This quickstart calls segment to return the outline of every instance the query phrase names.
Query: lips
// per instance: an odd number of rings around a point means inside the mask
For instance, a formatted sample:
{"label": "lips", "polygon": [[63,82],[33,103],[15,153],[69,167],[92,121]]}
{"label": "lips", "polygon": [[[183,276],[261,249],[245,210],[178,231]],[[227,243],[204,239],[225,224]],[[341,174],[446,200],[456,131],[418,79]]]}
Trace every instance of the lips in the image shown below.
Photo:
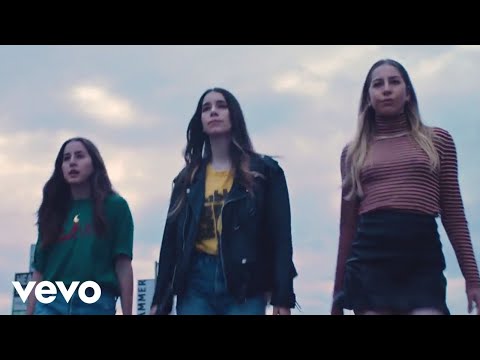
{"label": "lips", "polygon": [[75,170],[71,170],[67,173],[71,176],[74,176],[79,175],[79,171]]}

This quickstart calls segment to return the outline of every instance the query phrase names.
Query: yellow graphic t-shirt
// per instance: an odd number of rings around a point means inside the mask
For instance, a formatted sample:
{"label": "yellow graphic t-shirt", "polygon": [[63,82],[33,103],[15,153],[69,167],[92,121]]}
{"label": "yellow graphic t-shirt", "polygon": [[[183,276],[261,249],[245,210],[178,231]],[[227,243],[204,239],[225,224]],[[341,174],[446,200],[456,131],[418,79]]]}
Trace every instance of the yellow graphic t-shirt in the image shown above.
{"label": "yellow graphic t-shirt", "polygon": [[198,250],[214,255],[218,254],[218,244],[219,234],[221,234],[222,228],[220,213],[227,195],[231,189],[233,182],[233,174],[231,170],[221,171],[217,171],[208,163],[206,170],[205,193],[205,200],[199,227],[199,231],[196,246]]}

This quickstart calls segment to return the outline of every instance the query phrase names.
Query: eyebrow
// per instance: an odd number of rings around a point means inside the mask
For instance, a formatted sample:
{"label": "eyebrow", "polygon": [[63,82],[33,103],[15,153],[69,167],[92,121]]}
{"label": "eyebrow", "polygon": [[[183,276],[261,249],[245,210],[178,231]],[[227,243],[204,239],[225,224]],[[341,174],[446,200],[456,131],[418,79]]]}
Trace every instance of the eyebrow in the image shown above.
{"label": "eyebrow", "polygon": [[[401,79],[401,76],[397,75],[393,75],[395,76],[389,76],[388,78],[389,80],[396,79]],[[383,80],[383,78],[375,78],[371,80],[373,81],[372,82],[378,81],[379,80]]]}
{"label": "eyebrow", "polygon": [[[83,154],[85,152],[82,150],[77,150],[79,151],[75,151],[74,154],[75,155]],[[64,156],[72,154],[70,152],[66,152],[65,151]]]}
{"label": "eyebrow", "polygon": [[[226,101],[224,100],[216,100],[215,103],[217,104],[221,103],[219,104],[226,104]],[[202,107],[207,105],[211,105],[211,103],[212,102],[209,101],[205,102],[202,106]]]}

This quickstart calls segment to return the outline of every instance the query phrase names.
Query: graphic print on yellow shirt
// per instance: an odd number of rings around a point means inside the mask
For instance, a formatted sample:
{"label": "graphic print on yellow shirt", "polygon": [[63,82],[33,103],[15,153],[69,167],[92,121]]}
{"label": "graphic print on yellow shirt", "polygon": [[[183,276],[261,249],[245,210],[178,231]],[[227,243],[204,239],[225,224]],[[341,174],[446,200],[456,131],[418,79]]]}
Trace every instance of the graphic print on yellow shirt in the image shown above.
{"label": "graphic print on yellow shirt", "polygon": [[214,255],[218,254],[218,240],[221,233],[222,227],[220,215],[223,204],[233,184],[233,178],[232,171],[228,170],[224,171],[216,171],[209,163],[206,170],[205,193],[205,200],[199,227],[199,231],[196,246],[198,250]]}

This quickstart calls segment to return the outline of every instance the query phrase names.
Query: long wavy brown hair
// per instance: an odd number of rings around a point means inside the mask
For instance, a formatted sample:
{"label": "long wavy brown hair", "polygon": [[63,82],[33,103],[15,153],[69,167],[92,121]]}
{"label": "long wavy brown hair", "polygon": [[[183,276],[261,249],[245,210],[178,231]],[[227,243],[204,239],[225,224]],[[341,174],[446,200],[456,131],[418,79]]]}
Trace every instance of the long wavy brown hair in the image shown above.
{"label": "long wavy brown hair", "polygon": [[348,145],[346,159],[347,169],[345,179],[342,185],[347,191],[346,199],[349,200],[355,197],[363,197],[363,192],[360,177],[361,170],[363,166],[375,132],[375,111],[370,104],[369,97],[369,89],[371,84],[373,71],[382,65],[387,64],[397,68],[406,86],[407,92],[410,98],[405,104],[404,110],[406,117],[411,129],[411,134],[413,138],[429,157],[432,170],[438,169],[439,163],[439,156],[434,146],[432,128],[423,124],[420,114],[417,97],[409,75],[405,68],[397,61],[390,59],[382,59],[373,64],[368,72],[363,86],[358,115],[358,122],[356,133],[352,142]]}
{"label": "long wavy brown hair", "polygon": [[177,178],[175,185],[178,189],[179,196],[174,204],[172,204],[169,217],[174,216],[179,213],[185,203],[186,190],[191,184],[196,173],[203,163],[211,160],[211,150],[209,138],[204,132],[201,120],[202,107],[205,96],[211,92],[217,92],[222,94],[226,101],[229,111],[232,128],[231,129],[231,136],[230,155],[234,174],[238,175],[239,182],[248,189],[251,195],[254,182],[254,172],[250,171],[250,159],[252,155],[256,154],[249,136],[243,112],[239,103],[235,96],[230,92],[222,88],[213,88],[207,90],[203,93],[198,101],[196,109],[189,123],[186,135],[187,139],[187,143],[184,155],[185,165]]}
{"label": "long wavy brown hair", "polygon": [[67,215],[73,201],[70,186],[65,179],[62,170],[62,166],[64,155],[64,151],[67,144],[73,141],[81,142],[85,147],[92,160],[93,172],[88,180],[91,188],[91,195],[94,206],[94,226],[95,232],[99,235],[104,234],[107,230],[107,224],[104,212],[104,199],[111,194],[115,193],[108,175],[105,164],[98,149],[90,140],[80,137],[75,137],[64,142],[59,151],[55,161],[53,173],[43,188],[43,198],[40,206],[37,212],[37,224],[41,241],[41,246],[46,246],[55,243],[59,239]]}

